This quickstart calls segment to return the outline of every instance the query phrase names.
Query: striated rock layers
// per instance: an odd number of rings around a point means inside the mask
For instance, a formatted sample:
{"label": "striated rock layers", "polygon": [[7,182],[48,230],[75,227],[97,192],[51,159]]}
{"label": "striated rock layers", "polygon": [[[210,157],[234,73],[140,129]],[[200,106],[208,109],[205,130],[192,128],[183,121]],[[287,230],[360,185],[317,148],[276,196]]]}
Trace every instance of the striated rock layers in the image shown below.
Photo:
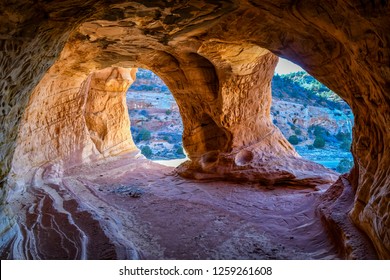
{"label": "striated rock layers", "polygon": [[26,109],[20,130],[11,171],[16,183],[29,183],[36,169],[44,167],[54,170],[51,166],[55,165],[56,172],[62,172],[67,167],[98,160],[103,157],[112,156],[127,152],[138,151],[131,137],[129,117],[127,113],[126,96],[126,91],[135,78],[136,69],[127,69],[116,67],[95,71],[88,75],[69,71],[63,64],[63,59],[69,63],[68,54],[74,51],[65,49],[59,61],[51,68],[32,93],[29,104]]}
{"label": "striated rock layers", "polygon": [[[327,1],[177,1],[122,1],[87,0],[82,2],[68,0],[50,2],[6,1],[1,3],[0,71],[0,126],[0,176],[2,195],[17,182],[29,181],[28,174],[32,174],[35,168],[45,166],[59,175],[64,168],[110,156],[136,150],[129,131],[129,121],[125,113],[124,92],[134,79],[134,67],[150,68],[165,81],[177,101],[184,124],[183,144],[191,160],[178,168],[179,174],[197,179],[216,178],[259,181],[268,184],[294,183],[304,185],[315,185],[335,181],[335,175],[320,166],[301,159],[270,120],[271,93],[270,82],[278,55],[294,61],[346,100],[353,110],[355,117],[353,152],[355,164],[348,178],[354,193],[350,216],[355,224],[367,234],[372,241],[380,258],[390,258],[390,168],[389,145],[390,109],[388,96],[390,80],[390,10],[388,1],[338,1],[334,3]],[[325,205],[321,205],[322,213],[327,213]]]}

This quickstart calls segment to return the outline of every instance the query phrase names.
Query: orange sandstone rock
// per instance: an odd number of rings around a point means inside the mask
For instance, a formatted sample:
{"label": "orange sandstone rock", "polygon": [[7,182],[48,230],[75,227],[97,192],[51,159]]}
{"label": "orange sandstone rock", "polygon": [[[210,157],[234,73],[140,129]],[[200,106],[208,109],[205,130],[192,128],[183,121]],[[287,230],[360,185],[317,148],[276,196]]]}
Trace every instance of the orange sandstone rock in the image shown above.
{"label": "orange sandstone rock", "polygon": [[[390,164],[389,136],[390,104],[388,96],[390,79],[390,9],[388,1],[292,1],[288,0],[266,1],[216,1],[180,2],[103,0],[41,2],[37,5],[26,1],[1,2],[0,33],[0,170],[1,196],[5,198],[8,188],[14,186],[9,173],[22,174],[39,166],[60,162],[60,166],[66,167],[135,148],[128,134],[118,133],[127,121],[117,115],[111,115],[102,102],[112,95],[101,87],[88,89],[88,76],[95,71],[111,67],[135,68],[144,67],[152,70],[160,76],[170,88],[179,106],[184,125],[183,142],[191,160],[179,169],[180,174],[197,178],[216,178],[258,180],[269,184],[274,183],[292,182],[312,185],[334,179],[334,175],[314,164],[299,159],[293,149],[269,120],[270,94],[270,80],[278,55],[297,63],[349,103],[355,116],[352,151],[356,163],[348,178],[354,193],[354,201],[350,215],[355,225],[365,232],[372,241],[380,258],[390,258],[389,172]],[[105,80],[113,73],[115,78],[107,88],[116,85],[121,89],[130,75],[119,75],[114,68],[101,73]],[[106,105],[120,107],[119,97]],[[93,102],[85,106],[87,94]]]}

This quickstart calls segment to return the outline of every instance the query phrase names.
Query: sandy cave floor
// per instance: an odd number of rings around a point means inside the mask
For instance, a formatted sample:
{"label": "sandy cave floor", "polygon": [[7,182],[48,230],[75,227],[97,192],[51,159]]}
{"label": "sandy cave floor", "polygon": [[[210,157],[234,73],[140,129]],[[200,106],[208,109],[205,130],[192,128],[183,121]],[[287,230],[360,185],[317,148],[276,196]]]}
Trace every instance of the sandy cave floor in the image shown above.
{"label": "sandy cave floor", "polygon": [[145,159],[134,159],[133,155],[128,155],[87,166],[74,168],[66,171],[62,179],[57,181],[47,179],[35,180],[35,186],[29,189],[24,196],[14,203],[13,210],[18,213],[19,237],[14,240],[14,248],[8,258],[66,259],[245,259],[338,259],[337,251],[330,241],[315,210],[316,201],[328,186],[319,186],[314,189],[291,187],[266,187],[256,184],[207,181],[203,182],[187,180],[175,175],[173,167],[164,166]]}

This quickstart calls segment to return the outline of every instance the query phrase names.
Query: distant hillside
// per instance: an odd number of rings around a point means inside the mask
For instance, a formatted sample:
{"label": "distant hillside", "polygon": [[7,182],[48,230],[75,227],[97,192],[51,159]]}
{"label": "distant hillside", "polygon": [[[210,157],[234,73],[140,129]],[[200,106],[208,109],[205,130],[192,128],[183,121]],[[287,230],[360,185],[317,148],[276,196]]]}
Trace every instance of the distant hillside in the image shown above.
{"label": "distant hillside", "polygon": [[[283,75],[276,74],[273,78],[272,83],[272,94],[274,98],[301,104],[306,105],[327,107],[331,109],[345,110],[349,109],[348,105],[336,94],[311,76],[306,72],[302,71]],[[169,92],[168,88],[160,78],[151,71],[145,69],[139,68],[137,74],[137,79],[131,87],[131,91]]]}
{"label": "distant hillside", "polygon": [[272,96],[287,101],[314,106],[320,106],[327,107],[331,109],[345,110],[349,109],[348,105],[335,93],[319,82],[306,72],[301,71],[284,75],[280,75],[276,74],[273,78],[272,83]]}
{"label": "distant hillside", "polygon": [[155,74],[152,71],[140,68],[139,68],[136,75],[136,81],[132,84],[131,89],[133,91],[142,91],[165,92],[169,92],[168,88],[162,80]]}

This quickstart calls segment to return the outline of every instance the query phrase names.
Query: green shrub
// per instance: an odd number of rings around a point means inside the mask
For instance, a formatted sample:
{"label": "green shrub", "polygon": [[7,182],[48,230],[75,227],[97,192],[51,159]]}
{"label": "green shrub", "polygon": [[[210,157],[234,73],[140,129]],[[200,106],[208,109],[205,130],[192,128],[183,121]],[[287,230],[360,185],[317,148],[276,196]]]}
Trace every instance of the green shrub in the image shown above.
{"label": "green shrub", "polygon": [[340,146],[340,150],[341,149],[345,151],[350,151],[351,149],[351,141],[347,139],[345,139]]}
{"label": "green shrub", "polygon": [[150,158],[153,154],[153,153],[150,147],[149,146],[144,146],[141,150],[141,152],[146,158]]}
{"label": "green shrub", "polygon": [[184,152],[182,147],[179,147],[178,149],[177,147],[176,154],[180,155],[184,155]]}
{"label": "green shrub", "polygon": [[144,128],[140,130],[138,135],[137,138],[138,141],[147,141],[151,139],[151,132],[148,130]]}
{"label": "green shrub", "polygon": [[321,136],[317,136],[314,141],[313,144],[314,147],[317,148],[323,148],[325,145],[325,141]]}
{"label": "green shrub", "polygon": [[168,110],[165,111],[166,115],[171,115],[172,113],[172,111],[168,109]]}
{"label": "green shrub", "polygon": [[340,132],[336,134],[336,139],[340,141],[351,140],[352,138],[350,133],[346,132],[347,133]]}
{"label": "green shrub", "polygon": [[341,160],[336,168],[336,170],[340,173],[345,173],[350,171],[353,166],[353,161],[345,158]]}
{"label": "green shrub", "polygon": [[146,110],[142,110],[138,112],[140,113],[139,114],[147,118],[151,117],[149,116],[149,112]]}
{"label": "green shrub", "polygon": [[302,131],[298,128],[295,129],[295,134],[297,135],[301,135],[302,133]]}
{"label": "green shrub", "polygon": [[291,135],[288,139],[289,142],[293,145],[297,145],[299,142],[299,140],[297,136],[295,135]]}
{"label": "green shrub", "polygon": [[337,140],[342,141],[344,140],[345,136],[346,135],[342,132],[338,132],[335,136]]}
{"label": "green shrub", "polygon": [[318,125],[314,125],[310,127],[309,126],[309,131],[310,131],[315,135],[313,136],[320,137],[328,136],[330,135],[329,131],[325,128]]}

